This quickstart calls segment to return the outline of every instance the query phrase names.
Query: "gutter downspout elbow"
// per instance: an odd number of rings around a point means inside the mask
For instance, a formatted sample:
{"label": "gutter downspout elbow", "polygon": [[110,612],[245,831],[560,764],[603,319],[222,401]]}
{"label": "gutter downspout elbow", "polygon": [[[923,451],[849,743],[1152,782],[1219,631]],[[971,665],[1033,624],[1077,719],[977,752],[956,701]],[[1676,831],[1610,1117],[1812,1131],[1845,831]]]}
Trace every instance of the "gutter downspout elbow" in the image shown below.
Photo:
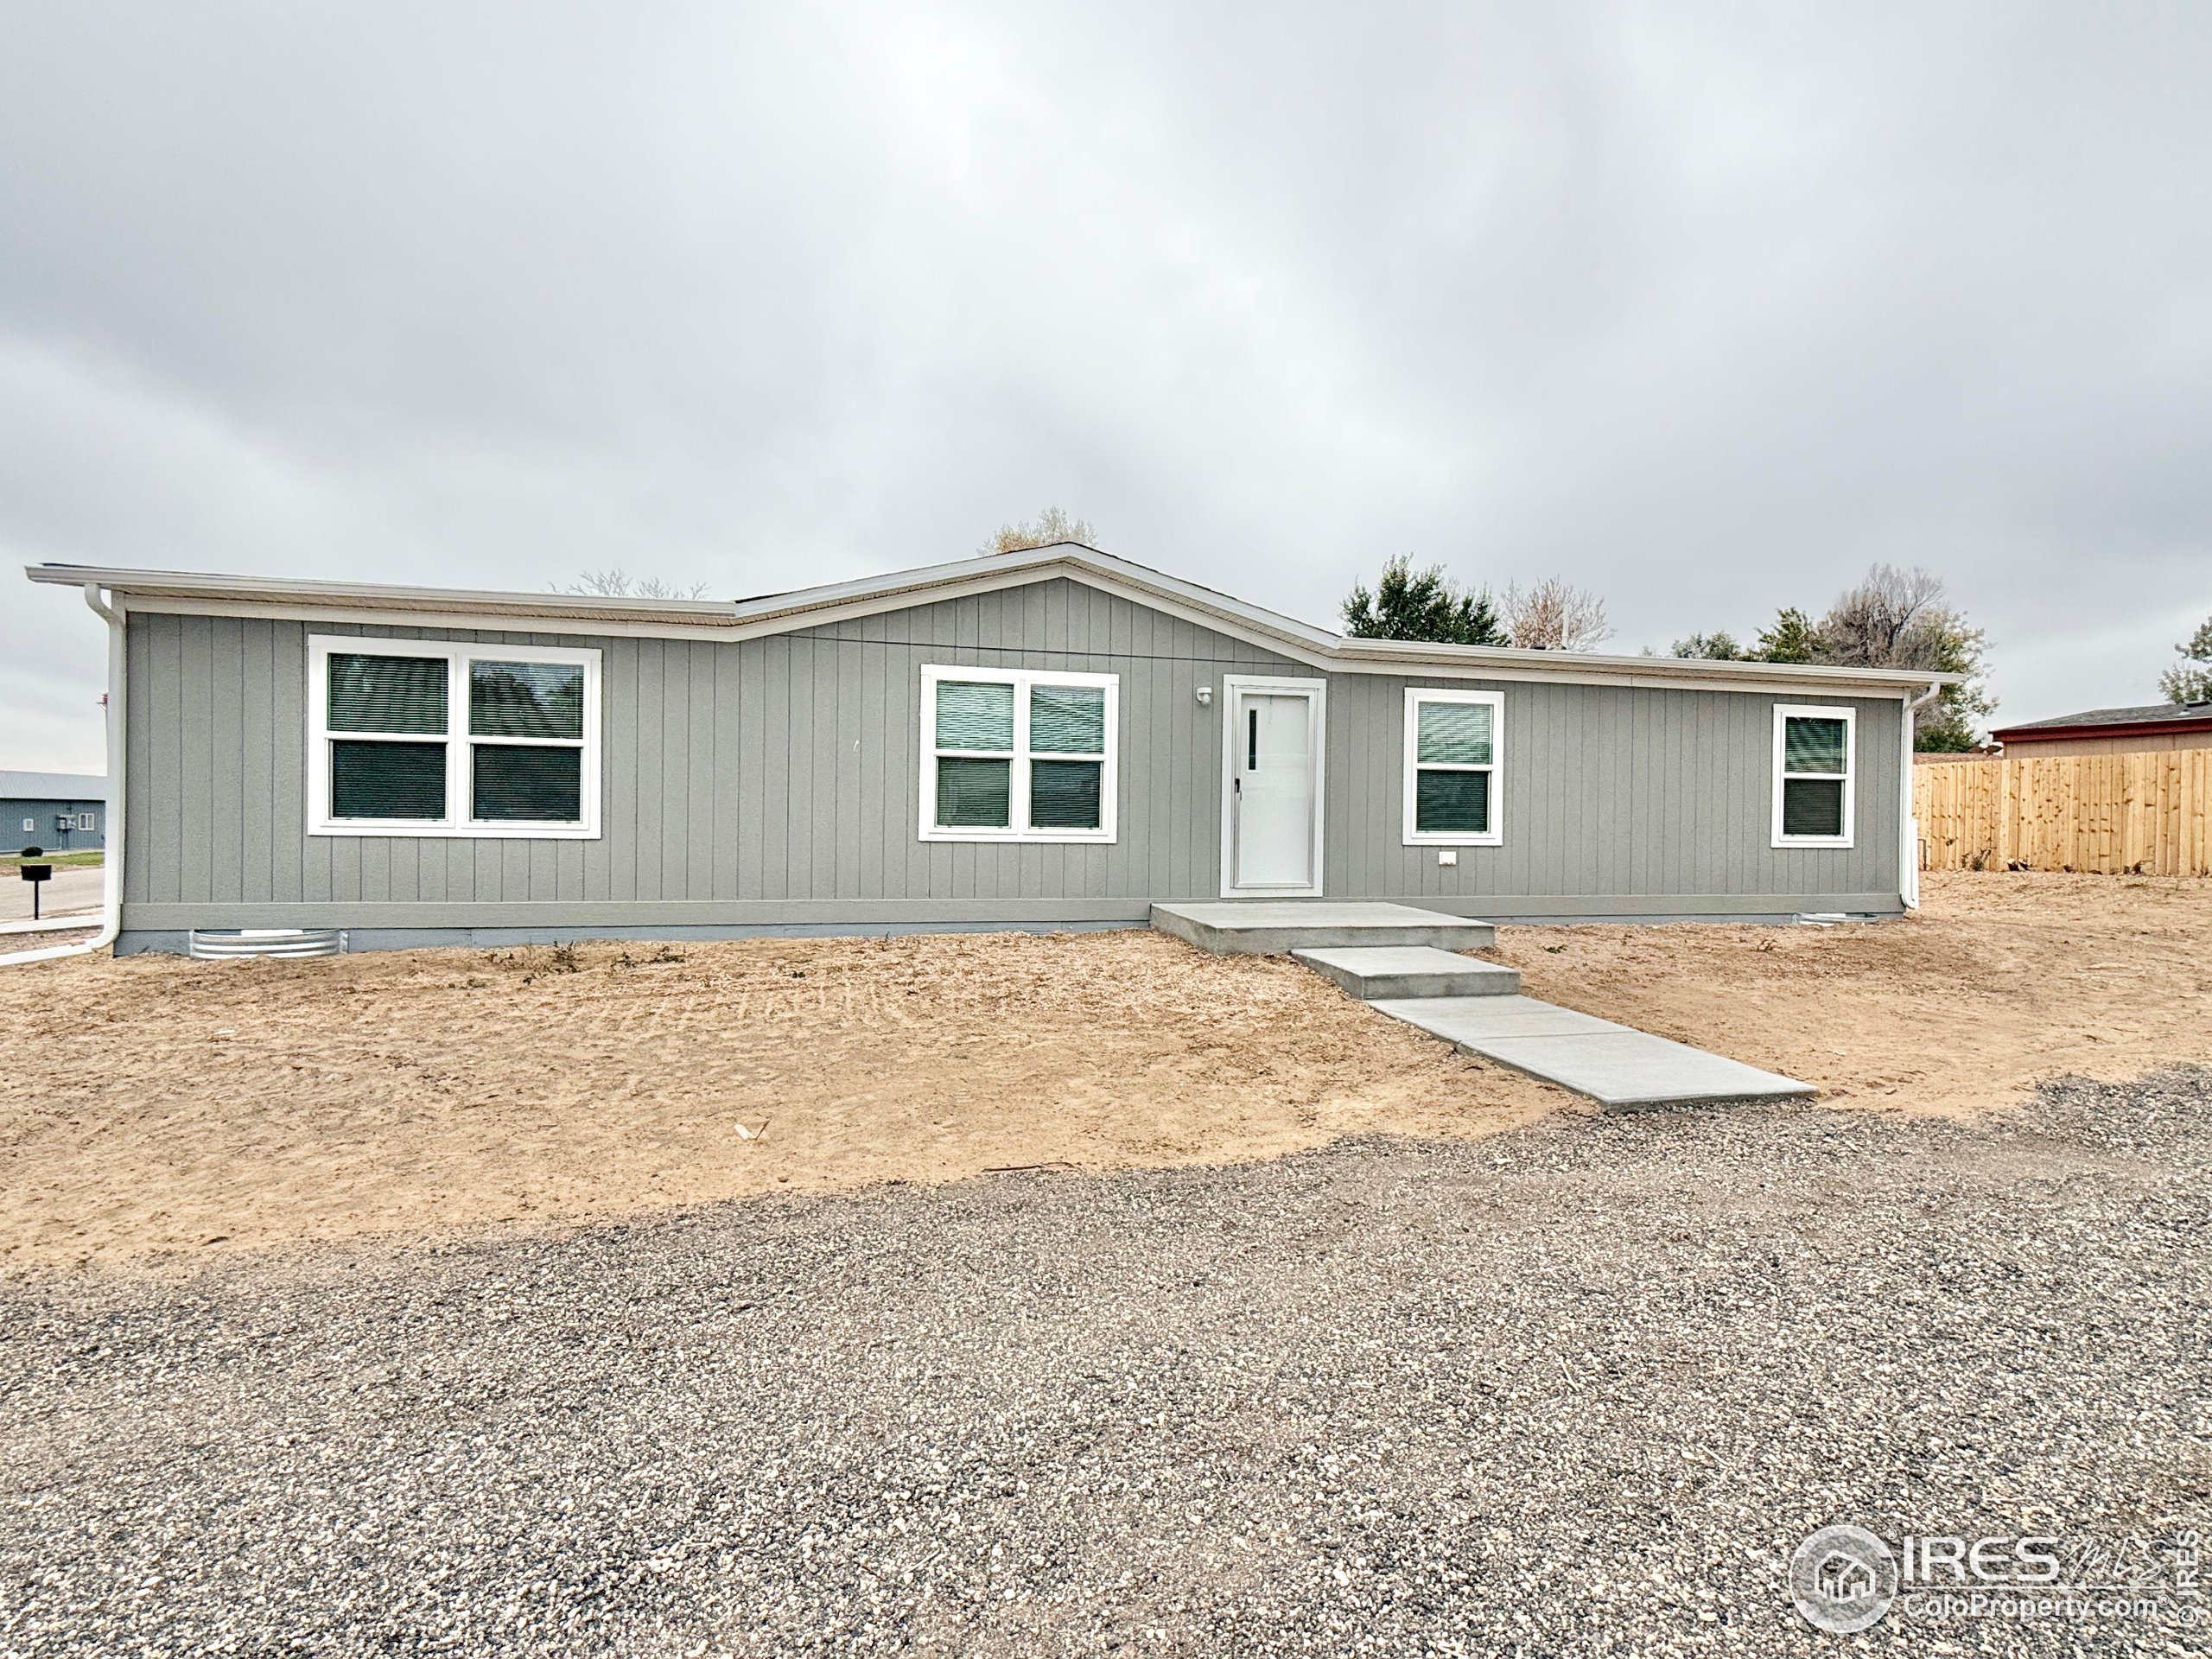
{"label": "gutter downspout elbow", "polygon": [[1942,680],[1930,680],[1923,691],[1904,699],[1901,741],[1901,831],[1903,841],[1900,875],[1900,899],[1907,912],[1917,912],[1919,905],[1920,832],[1913,802],[1915,771],[1914,742],[1918,712],[1942,696],[1945,688]]}
{"label": "gutter downspout elbow", "polygon": [[109,626],[108,685],[105,714],[108,790],[103,864],[104,899],[100,930],[87,942],[0,956],[0,966],[15,965],[91,954],[113,946],[120,932],[125,798],[124,721],[125,661],[124,612],[103,598],[99,583],[86,582],[81,588],[86,605]]}

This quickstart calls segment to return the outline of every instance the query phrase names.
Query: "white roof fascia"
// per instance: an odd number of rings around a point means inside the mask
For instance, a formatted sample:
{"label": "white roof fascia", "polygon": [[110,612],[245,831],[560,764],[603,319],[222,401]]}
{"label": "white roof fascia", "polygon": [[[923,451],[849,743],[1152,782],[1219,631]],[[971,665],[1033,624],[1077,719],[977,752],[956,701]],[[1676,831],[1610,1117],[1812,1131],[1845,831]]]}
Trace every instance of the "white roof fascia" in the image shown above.
{"label": "white roof fascia", "polygon": [[1868,697],[1899,698],[1961,677],[1911,671],[1628,656],[1347,638],[1076,543],[993,555],[739,601],[662,600],[419,588],[48,564],[26,569],[32,582],[108,588],[137,608],[220,615],[279,615],[311,621],[391,624],[404,615],[409,626],[463,629],[508,626],[505,632],[575,632],[739,639],[787,632],[1065,575],[1310,664],[1341,671],[1473,680],[1535,681],[1792,693],[1821,690]]}
{"label": "white roof fascia", "polygon": [[[28,566],[25,575],[34,582],[107,588],[142,601],[147,599],[215,601],[257,607],[265,613],[273,607],[311,607],[332,611],[431,612],[451,615],[529,616],[566,620],[620,620],[728,623],[734,608],[728,601],[652,599],[426,588],[397,585],[240,576],[58,564]],[[140,603],[139,609],[171,608]]]}

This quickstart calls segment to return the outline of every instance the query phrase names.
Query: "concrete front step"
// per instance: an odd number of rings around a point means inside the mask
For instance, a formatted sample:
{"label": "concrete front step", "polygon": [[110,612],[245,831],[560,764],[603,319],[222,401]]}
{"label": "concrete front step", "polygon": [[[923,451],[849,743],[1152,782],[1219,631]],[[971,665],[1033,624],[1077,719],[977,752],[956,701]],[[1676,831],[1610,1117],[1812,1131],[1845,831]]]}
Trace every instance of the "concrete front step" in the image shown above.
{"label": "concrete front step", "polygon": [[1495,929],[1488,923],[1391,903],[1291,899],[1198,901],[1154,905],[1151,925],[1212,952],[1228,954],[1281,954],[1298,950],[1347,947],[1429,946],[1443,952],[1484,948],[1494,943]]}
{"label": "concrete front step", "polygon": [[1750,1101],[1808,1096],[1818,1092],[1812,1085],[1609,1021],[1518,995],[1494,998],[1453,997],[1376,1001],[1371,1006],[1467,1050],[1592,1097],[1610,1110],[1706,1102]]}
{"label": "concrete front step", "polygon": [[1420,946],[1351,947],[1294,950],[1293,957],[1362,1000],[1417,999],[1511,995],[1520,989],[1521,976],[1517,969],[1423,945]]}

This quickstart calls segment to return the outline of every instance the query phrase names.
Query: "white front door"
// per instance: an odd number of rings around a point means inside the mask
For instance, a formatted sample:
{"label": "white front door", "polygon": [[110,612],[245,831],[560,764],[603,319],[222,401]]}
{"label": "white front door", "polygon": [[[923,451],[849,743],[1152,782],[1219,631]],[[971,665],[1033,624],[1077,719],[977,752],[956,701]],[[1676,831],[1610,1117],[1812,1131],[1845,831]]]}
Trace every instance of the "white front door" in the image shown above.
{"label": "white front door", "polygon": [[1267,681],[1240,682],[1227,682],[1227,779],[1224,893],[1243,895],[1313,895],[1320,891],[1319,818],[1323,702],[1319,683]]}

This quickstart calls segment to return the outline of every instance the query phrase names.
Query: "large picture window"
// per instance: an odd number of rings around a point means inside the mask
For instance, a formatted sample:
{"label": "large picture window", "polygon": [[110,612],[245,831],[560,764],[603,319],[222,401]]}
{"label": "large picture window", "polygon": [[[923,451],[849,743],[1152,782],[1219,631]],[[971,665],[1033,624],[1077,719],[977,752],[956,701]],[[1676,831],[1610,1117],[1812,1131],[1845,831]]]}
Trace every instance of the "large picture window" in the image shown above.
{"label": "large picture window", "polygon": [[1503,741],[1503,696],[1497,692],[1408,688],[1404,697],[1404,842],[1408,845],[1496,845],[1501,843],[1499,783]]}
{"label": "large picture window", "polygon": [[1855,755],[1855,712],[1849,708],[1778,705],[1775,708],[1773,841],[1775,847],[1849,847],[1853,844]]}
{"label": "large picture window", "polygon": [[920,832],[925,840],[1110,842],[1115,836],[1117,679],[1116,676],[927,665],[923,671]]}
{"label": "large picture window", "polygon": [[599,652],[595,650],[317,636],[310,640],[310,830],[318,834],[586,838],[599,834]]}

